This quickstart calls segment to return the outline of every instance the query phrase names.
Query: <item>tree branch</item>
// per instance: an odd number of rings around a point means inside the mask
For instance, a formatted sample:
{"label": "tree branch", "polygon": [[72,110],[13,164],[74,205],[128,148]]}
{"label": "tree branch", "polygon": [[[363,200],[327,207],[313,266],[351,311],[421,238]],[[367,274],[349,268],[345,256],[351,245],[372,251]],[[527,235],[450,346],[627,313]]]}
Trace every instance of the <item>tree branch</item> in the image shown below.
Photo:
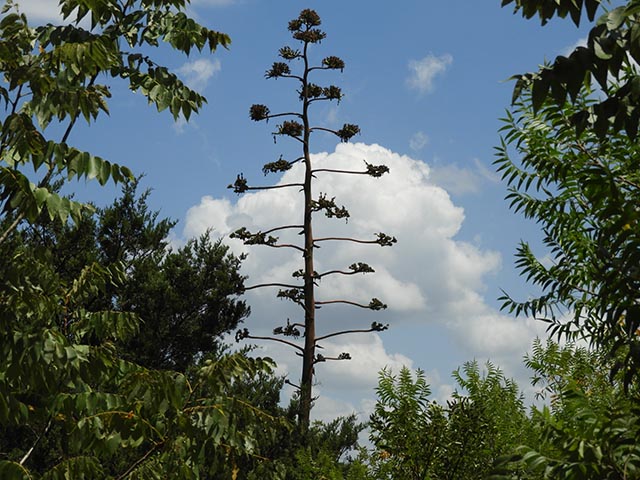
{"label": "tree branch", "polygon": [[300,113],[292,112],[285,112],[287,113],[270,114],[264,117],[265,120],[268,119],[274,118],[287,116],[291,116],[299,118],[302,118],[302,115]]}
{"label": "tree branch", "polygon": [[42,439],[48,432],[51,427],[53,419],[53,410],[50,415],[47,423],[45,427],[36,439],[34,443],[25,454],[22,458],[19,463],[22,467],[26,462]]}
{"label": "tree branch", "polygon": [[363,240],[346,237],[325,237],[321,238],[318,238],[314,239],[314,242],[329,241],[348,241],[363,244],[377,244],[380,242],[377,240]]}
{"label": "tree branch", "polygon": [[306,251],[305,250],[297,245],[291,244],[269,245],[271,244],[261,244],[272,248],[290,248],[295,249],[304,253]]}
{"label": "tree branch", "polygon": [[333,169],[329,169],[323,168],[321,169],[316,169],[311,172],[314,173],[314,174],[320,172],[339,173],[344,174],[363,175],[370,175],[369,172],[365,171],[353,171],[347,170]]}
{"label": "tree branch", "polygon": [[305,227],[302,225],[285,225],[287,226],[282,226],[273,228],[269,230],[263,232],[259,232],[266,235],[276,231],[288,229],[300,229]]}
{"label": "tree branch", "polygon": [[278,283],[267,283],[263,284],[259,284],[246,287],[243,289],[246,291],[258,288],[267,287],[281,287],[298,289],[302,289],[303,287],[301,286],[288,284]]}
{"label": "tree branch", "polygon": [[336,270],[332,270],[330,271],[324,272],[314,277],[315,278],[320,279],[325,276],[327,276],[333,274],[350,275],[354,275],[360,273],[367,273],[369,272],[355,271],[348,271]]}
{"label": "tree branch", "polygon": [[347,330],[336,332],[319,337],[316,338],[316,343],[323,340],[330,338],[347,334],[358,333],[368,333],[378,331],[381,329],[377,328],[370,328],[368,329],[357,329]]}
{"label": "tree branch", "polygon": [[346,300],[332,300],[328,301],[315,301],[316,305],[342,304],[346,304],[358,307],[365,309],[370,309],[370,305],[361,304],[352,301]]}
{"label": "tree branch", "polygon": [[245,191],[255,190],[253,191],[262,190],[269,190],[282,188],[293,187],[304,187],[304,184],[300,183],[294,183],[290,184],[277,185],[269,186],[251,187],[247,187],[246,186]]}
{"label": "tree branch", "polygon": [[323,131],[337,135],[337,131],[328,128],[322,127],[312,127],[311,129],[310,127],[310,132],[317,131],[315,130],[322,131]]}
{"label": "tree branch", "polygon": [[277,342],[285,344],[291,347],[300,351],[300,352],[304,352],[303,348],[289,341],[274,337],[266,337],[260,336],[246,335],[244,338],[254,339],[259,340],[265,340]]}

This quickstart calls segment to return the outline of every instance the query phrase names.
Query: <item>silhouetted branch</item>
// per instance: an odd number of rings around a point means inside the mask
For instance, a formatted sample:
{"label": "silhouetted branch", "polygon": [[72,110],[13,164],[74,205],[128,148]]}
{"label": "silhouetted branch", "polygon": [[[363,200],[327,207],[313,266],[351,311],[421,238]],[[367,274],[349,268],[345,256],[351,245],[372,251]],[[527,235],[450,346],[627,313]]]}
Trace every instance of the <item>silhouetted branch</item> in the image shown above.
{"label": "silhouetted branch", "polygon": [[348,271],[338,270],[333,270],[325,272],[321,274],[316,274],[314,278],[321,278],[328,275],[335,274],[350,275],[354,275],[360,273],[373,273],[376,271],[368,265],[361,262],[351,264]]}
{"label": "silhouetted branch", "polygon": [[321,354],[316,354],[316,355],[313,362],[314,364],[322,362],[331,361],[347,360],[351,360],[351,355],[347,352],[342,352],[336,357],[328,357]]}
{"label": "silhouetted branch", "polygon": [[298,385],[293,383],[289,380],[287,379],[285,379],[284,383],[289,385],[297,389],[298,390],[300,390],[302,388]]}
{"label": "silhouetted branch", "polygon": [[316,338],[316,344],[318,342],[332,337],[355,333],[367,333],[387,330],[389,326],[381,324],[377,322],[373,322],[370,328],[366,329],[357,329],[345,330],[329,334]]}
{"label": "silhouetted branch", "polygon": [[313,172],[314,174],[320,172],[338,173],[343,174],[364,175],[368,175],[368,171],[356,171],[346,170],[334,169],[322,168],[320,169],[314,169]]}
{"label": "silhouetted branch", "polygon": [[347,300],[341,300],[319,301],[315,302],[316,306],[320,305],[339,304],[346,304],[354,306],[365,309],[376,310],[386,309],[387,305],[383,303],[379,300],[377,298],[373,298],[367,305]]}
{"label": "silhouetted branch", "polygon": [[274,248],[290,248],[295,249],[304,253],[305,252],[304,248],[301,247],[297,245],[291,244],[264,244],[267,246]]}
{"label": "silhouetted branch", "polygon": [[289,346],[302,352],[305,350],[303,348],[297,345],[292,342],[282,339],[274,337],[270,337],[257,336],[249,335],[243,338],[246,338],[260,340],[267,340],[281,343]]}
{"label": "silhouetted branch", "polygon": [[304,352],[304,349],[292,342],[278,338],[273,337],[269,336],[254,336],[250,334],[248,329],[244,328],[237,331],[235,336],[236,342],[246,339],[267,340],[281,343],[289,346],[302,352]]}
{"label": "silhouetted branch", "polygon": [[365,244],[378,244],[382,246],[390,246],[396,243],[397,239],[394,237],[389,236],[383,233],[377,233],[376,236],[379,237],[375,240],[366,240],[356,239],[348,237],[326,237],[318,238],[314,239],[314,242],[331,241],[348,241],[356,243]]}
{"label": "silhouetted branch", "polygon": [[282,226],[273,228],[265,231],[261,233],[268,234],[269,234],[276,231],[288,229],[300,229],[305,227],[302,225],[285,225],[287,226]]}
{"label": "silhouetted branch", "polygon": [[278,283],[266,283],[264,284],[259,284],[246,287],[243,289],[246,291],[258,288],[267,287],[281,287],[297,289],[301,289],[304,287],[302,286],[292,285],[288,284]]}
{"label": "silhouetted branch", "polygon": [[271,186],[249,187],[248,186],[246,190],[269,190],[282,188],[293,187],[301,187],[305,186],[301,183],[290,183],[292,184],[275,185]]}
{"label": "silhouetted branch", "polygon": [[384,174],[389,172],[389,168],[385,165],[376,165],[370,164],[365,160],[364,162],[368,168],[364,171],[345,170],[339,169],[332,169],[326,168],[316,169],[311,172],[314,174],[320,172],[326,172],[343,174],[362,175],[367,175],[376,178],[380,178]]}
{"label": "silhouetted branch", "polygon": [[233,189],[233,193],[240,194],[244,193],[248,191],[271,190],[276,189],[292,187],[302,187],[305,185],[301,183],[283,184],[284,185],[261,186],[249,186],[246,179],[241,172],[237,177],[233,184],[230,184],[226,187],[229,189]]}

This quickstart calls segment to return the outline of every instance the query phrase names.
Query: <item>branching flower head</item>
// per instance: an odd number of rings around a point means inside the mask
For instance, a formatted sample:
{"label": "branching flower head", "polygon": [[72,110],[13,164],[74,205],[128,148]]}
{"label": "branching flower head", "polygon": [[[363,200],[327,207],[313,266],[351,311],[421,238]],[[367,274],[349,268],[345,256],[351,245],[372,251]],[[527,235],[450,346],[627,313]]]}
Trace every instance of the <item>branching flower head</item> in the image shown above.
{"label": "branching flower head", "polygon": [[303,132],[303,125],[296,121],[290,120],[284,122],[278,126],[278,130],[275,134],[281,135],[285,135],[293,137],[300,137]]}
{"label": "branching flower head", "polygon": [[368,306],[368,308],[375,311],[382,310],[387,308],[387,305],[382,302],[378,299],[377,298],[373,298],[370,302]]}
{"label": "branching flower head", "polygon": [[271,68],[265,74],[265,78],[276,78],[292,74],[289,65],[283,62],[274,62]]}
{"label": "branching flower head", "polygon": [[322,60],[322,65],[327,68],[330,69],[338,69],[342,71],[344,69],[345,65],[344,61],[338,57],[334,56],[330,56],[325,58]]}
{"label": "branching flower head", "polygon": [[234,183],[227,186],[229,187],[226,188],[233,189],[234,193],[240,194],[243,193],[249,189],[247,182],[248,181],[244,178],[243,174],[239,174],[236,179]]}
{"label": "branching flower head", "polygon": [[264,105],[260,104],[255,104],[250,107],[250,116],[251,120],[257,121],[261,121],[269,118],[270,111],[268,107]]}
{"label": "branching flower head", "polygon": [[301,54],[299,50],[292,49],[291,47],[285,46],[286,47],[282,47],[279,51],[279,56],[286,60],[291,60],[302,57],[301,56]]}
{"label": "branching flower head", "polygon": [[340,138],[342,142],[347,142],[355,135],[360,133],[360,129],[358,125],[352,124],[345,124],[342,128],[335,133]]}
{"label": "branching flower head", "polygon": [[371,326],[371,330],[378,332],[384,331],[388,329],[389,327],[389,325],[388,324],[384,324],[377,322],[372,322]]}
{"label": "branching flower head", "polygon": [[381,232],[376,234],[377,239],[376,242],[377,243],[381,246],[391,246],[396,243],[397,243],[397,239]]}
{"label": "branching flower head", "polygon": [[301,89],[300,94],[300,99],[309,98],[311,99],[321,97],[323,94],[323,88],[318,85],[309,82],[305,88]]}
{"label": "branching flower head", "polygon": [[338,104],[342,98],[342,92],[340,88],[332,85],[323,89],[323,94],[326,99],[331,100],[338,100]]}
{"label": "branching flower head", "polygon": [[372,267],[365,263],[361,262],[357,262],[349,266],[349,268],[352,272],[357,273],[374,273],[375,271]]}
{"label": "branching flower head", "polygon": [[389,172],[389,168],[385,165],[376,165],[370,164],[365,160],[366,167],[367,171],[367,174],[375,178],[379,178],[380,177],[384,174]]}
{"label": "branching flower head", "polygon": [[310,9],[303,9],[299,15],[296,19],[290,21],[288,26],[289,30],[293,32],[298,31],[304,26],[308,28],[320,26],[321,22],[320,16],[314,10]]}
{"label": "branching flower head", "polygon": [[248,329],[246,328],[242,329],[241,329],[236,332],[235,337],[236,342],[239,342],[248,337],[249,337],[250,334]]}
{"label": "branching flower head", "polygon": [[281,158],[275,162],[270,162],[265,164],[262,169],[263,173],[266,175],[269,173],[274,173],[283,172],[289,170],[292,166],[290,162]]}

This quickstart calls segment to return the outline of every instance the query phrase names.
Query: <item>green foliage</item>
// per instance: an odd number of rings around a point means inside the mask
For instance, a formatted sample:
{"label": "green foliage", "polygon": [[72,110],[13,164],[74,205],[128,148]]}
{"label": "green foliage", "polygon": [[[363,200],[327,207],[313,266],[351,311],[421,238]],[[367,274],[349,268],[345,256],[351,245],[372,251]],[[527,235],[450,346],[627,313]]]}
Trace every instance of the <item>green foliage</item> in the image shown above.
{"label": "green foliage", "polygon": [[[597,20],[589,32],[586,46],[578,46],[569,56],[558,56],[553,63],[545,65],[536,72],[515,76],[514,102],[525,90],[532,89],[532,104],[535,112],[549,99],[561,110],[567,98],[579,107],[568,120],[578,133],[589,127],[600,140],[605,140],[608,135],[623,131],[632,139],[636,137],[640,120],[640,77],[635,66],[640,59],[640,0],[628,0],[617,7],[603,13]],[[515,3],[515,12],[520,11],[525,18],[539,17],[543,25],[554,16],[565,17],[569,15],[575,24],[579,25],[584,11],[590,21],[594,20],[599,9],[604,10],[609,3],[598,0],[502,0],[502,6]],[[594,79],[604,94],[599,100],[588,105],[577,101],[583,85],[590,85]],[[621,83],[610,81],[624,77]]]}
{"label": "green foliage", "polygon": [[[535,426],[540,435],[540,444],[521,447],[514,457],[503,459],[502,465],[522,467],[535,478],[597,479],[606,478],[638,478],[638,383],[640,368],[640,311],[638,304],[640,245],[638,224],[640,185],[637,164],[637,96],[632,90],[638,81],[635,66],[629,64],[637,52],[637,2],[633,1],[604,15],[590,33],[588,48],[579,47],[568,60],[562,57],[530,78],[519,79],[514,106],[503,120],[502,137],[495,162],[509,186],[510,207],[540,224],[548,257],[544,262],[535,256],[530,245],[524,242],[518,247],[516,265],[525,278],[540,289],[540,295],[520,302],[505,294],[503,307],[517,314],[529,315],[548,322],[550,334],[573,341],[588,341],[591,349],[536,343],[527,363],[534,371],[533,383],[543,385],[543,394],[550,394],[551,406],[534,413]],[[603,100],[592,92],[590,74],[595,77],[604,93]],[[538,12],[544,20],[555,14],[553,10]],[[574,8],[581,10],[583,4],[574,2]],[[514,478],[504,473],[497,478]],[[521,6],[535,2],[517,2]],[[561,6],[571,2],[555,2]],[[583,62],[579,69],[573,64]]]}
{"label": "green foliage", "polygon": [[370,438],[375,447],[373,469],[376,478],[396,478],[401,479],[424,478],[428,475],[434,461],[438,445],[441,443],[443,426],[446,422],[444,409],[428,399],[431,393],[423,372],[418,370],[414,381],[410,370],[404,366],[397,377],[388,370],[382,370],[379,375],[379,383],[376,389],[378,400],[370,421],[371,434]]}
{"label": "green foliage", "polygon": [[[5,113],[1,121],[0,148],[2,159],[0,166],[0,200],[6,213],[14,213],[17,217],[16,225],[23,217],[33,222],[43,210],[64,223],[70,215],[76,221],[86,206],[62,197],[50,189],[51,181],[57,177],[67,180],[78,178],[97,179],[102,185],[111,179],[117,183],[131,177],[130,170],[68,145],[69,135],[80,116],[89,122],[108,112],[107,101],[111,94],[107,85],[96,83],[99,78],[120,78],[127,81],[131,90],[139,90],[160,110],[169,109],[175,118],[182,114],[186,119],[203,105],[205,98],[189,89],[171,72],[137,49],[166,42],[175,49],[188,54],[192,48],[215,50],[218,45],[226,46],[229,42],[228,36],[200,26],[182,12],[163,7],[184,8],[184,2],[171,0],[151,2],[128,1],[122,4],[109,1],[88,2],[73,0],[66,0],[60,3],[63,16],[73,15],[76,23],[89,16],[92,28],[87,30],[78,25],[29,27],[25,16],[17,12],[12,2],[5,2],[0,23],[0,66],[5,80],[0,89],[0,98],[4,101]],[[68,123],[61,140],[47,139],[46,129],[50,122]],[[42,173],[37,183],[22,170],[28,167]],[[15,228],[15,224],[8,224],[8,232]],[[5,240],[6,232],[0,235],[0,240]]]}
{"label": "green foliage", "polygon": [[[257,451],[255,440],[271,433],[266,424],[277,425],[278,420],[240,399],[227,395],[234,383],[270,370],[270,362],[237,354],[215,361],[207,360],[188,377],[181,373],[146,369],[118,358],[115,341],[124,341],[136,333],[138,324],[136,316],[112,311],[90,312],[82,307],[82,301],[104,289],[115,273],[91,264],[72,283],[64,284],[50,266],[23,249],[13,259],[13,273],[19,275],[9,289],[3,288],[0,295],[2,301],[0,354],[6,359],[0,377],[0,429],[3,433],[2,445],[13,452],[7,461],[27,469],[56,477],[56,472],[78,478],[73,472],[80,468],[89,477],[94,470],[131,475],[139,471],[144,479],[153,471],[158,477],[175,476],[196,478],[208,471],[217,472]],[[59,464],[50,464],[44,456],[32,461],[30,448],[38,449],[42,438],[56,438],[55,431],[59,437]],[[91,457],[88,464],[76,456],[89,452]],[[122,455],[133,458],[129,465],[122,465]],[[9,437],[9,432],[20,433],[18,437]],[[110,465],[118,457],[120,461]]]}
{"label": "green foliage", "polygon": [[419,479],[428,478],[451,479],[483,479],[490,472],[495,461],[502,455],[509,453],[530,435],[529,421],[525,415],[523,403],[515,383],[505,378],[500,370],[488,363],[483,374],[476,362],[469,362],[453,374],[461,390],[456,390],[445,407],[430,399],[431,392],[422,371],[417,370],[415,378],[405,366],[396,377],[386,370],[381,371],[377,389],[378,399],[370,424],[371,430],[370,438],[376,449],[365,456],[369,464],[368,479]]}
{"label": "green foliage", "polygon": [[119,261],[125,262],[128,274],[126,280],[119,288],[108,293],[108,297],[96,300],[119,309],[134,312],[143,320],[139,334],[121,345],[125,357],[151,368],[171,369],[183,372],[206,353],[219,350],[219,336],[236,328],[239,322],[250,313],[246,304],[233,298],[242,292],[244,278],[239,274],[240,258],[233,256],[221,241],[212,241],[207,233],[172,252],[167,245],[167,236],[174,223],[166,219],[158,219],[158,212],[149,212],[147,204],[148,191],[136,196],[137,181],[124,187],[122,196],[110,207],[99,211],[96,228],[90,233],[97,257],[107,264]]}
{"label": "green foliage", "polygon": [[613,404],[622,392],[619,384],[612,384],[609,379],[609,361],[602,351],[595,351],[569,343],[561,345],[548,339],[544,344],[537,338],[533,344],[531,354],[525,355],[525,364],[532,372],[532,386],[541,388],[536,393],[537,398],[549,401],[552,411],[557,412],[562,411],[562,392],[572,386],[579,389],[584,395],[605,406]]}
{"label": "green foliage", "polygon": [[[0,477],[5,478],[236,478],[242,464],[265,462],[262,478],[271,478],[272,469],[261,454],[257,442],[270,440],[289,425],[232,393],[241,385],[272,374],[273,363],[268,359],[250,358],[243,352],[217,357],[203,355],[211,350],[215,336],[231,328],[247,313],[243,304],[225,298],[241,289],[242,278],[237,273],[239,259],[229,256],[225,247],[201,237],[176,252],[166,253],[166,234],[173,224],[146,210],[145,195],[135,201],[135,182],[126,186],[124,196],[113,207],[100,211],[98,222],[90,215],[95,209],[58,195],[60,187],[70,180],[82,178],[121,182],[133,179],[130,170],[74,148],[68,143],[76,121],[82,117],[89,123],[108,111],[109,87],[97,83],[97,79],[123,79],[158,108],[187,118],[204,104],[204,98],[184,85],[175,75],[143,53],[162,42],[181,52],[228,45],[229,37],[202,27],[183,13],[184,0],[60,1],[63,16],[73,15],[75,24],[32,28],[8,1],[0,18],[0,68],[4,80],[0,88],[5,113],[0,121],[0,253],[5,260],[0,265],[0,435]],[[165,328],[155,352],[156,360],[185,371],[157,370],[137,364],[138,354],[123,359],[122,349],[150,335],[155,322]],[[176,297],[162,305],[150,304],[153,297],[171,288],[177,289]],[[182,328],[197,339],[186,341],[179,336],[167,345],[171,329]],[[58,123],[64,132],[59,140],[48,138],[51,123]],[[91,28],[80,27],[88,17]]]}
{"label": "green foliage", "polygon": [[283,459],[283,463],[287,465],[287,480],[305,480],[311,478],[315,479],[336,480],[358,479],[363,478],[364,467],[360,461],[352,457],[358,447],[358,436],[366,426],[358,422],[355,414],[345,417],[340,417],[332,421],[325,423],[317,421],[312,424],[306,436],[305,442],[293,446],[293,459]]}
{"label": "green foliage", "polygon": [[640,202],[640,178],[637,167],[638,144],[623,134],[615,134],[602,141],[595,129],[587,128],[576,134],[570,120],[581,108],[594,104],[586,88],[576,100],[576,105],[566,104],[561,108],[551,101],[534,111],[531,94],[526,92],[503,121],[502,138],[495,163],[509,186],[508,200],[513,209],[534,220],[541,226],[551,262],[543,263],[534,256],[530,246],[523,242],[518,249],[516,265],[527,280],[541,288],[541,295],[519,303],[507,295],[502,298],[505,308],[517,314],[531,315],[549,322],[549,331],[560,336],[584,338],[608,351],[616,360],[611,374],[621,373],[626,386],[635,380],[640,364],[640,310],[637,305],[638,265],[640,261],[639,213],[637,206]]}
{"label": "green foliage", "polygon": [[537,445],[528,444],[517,448],[515,453],[499,460],[494,479],[514,478],[510,474],[498,473],[503,468],[519,468],[534,478],[599,479],[629,479],[640,478],[640,451],[637,440],[640,433],[638,426],[638,394],[626,397],[621,386],[609,383],[607,359],[600,353],[571,345],[561,346],[548,340],[545,346],[538,340],[534,345],[532,356],[527,357],[527,364],[534,372],[534,384],[544,384],[543,393],[550,395],[550,404],[534,410],[532,418],[538,437]]}

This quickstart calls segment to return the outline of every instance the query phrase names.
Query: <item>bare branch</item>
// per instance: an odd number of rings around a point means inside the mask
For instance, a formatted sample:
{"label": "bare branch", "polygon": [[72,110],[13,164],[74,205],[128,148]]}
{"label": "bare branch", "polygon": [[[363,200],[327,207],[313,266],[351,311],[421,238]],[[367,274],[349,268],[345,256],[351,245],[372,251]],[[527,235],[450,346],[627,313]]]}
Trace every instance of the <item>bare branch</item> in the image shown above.
{"label": "bare branch", "polygon": [[[295,187],[304,187],[304,184],[300,183],[293,183],[289,184],[277,185],[270,186],[250,187],[246,187],[245,191],[251,191],[251,190],[255,191],[262,190],[269,190],[282,188]],[[234,186],[228,186],[231,188]]]}
{"label": "bare branch", "polygon": [[304,248],[301,247],[297,245],[291,244],[278,244],[280,245],[272,244],[263,244],[266,246],[273,248],[290,248],[295,249],[304,253],[305,252]]}
{"label": "bare branch", "polygon": [[302,286],[279,283],[266,283],[264,284],[259,284],[246,287],[243,289],[246,291],[258,288],[267,287],[281,287],[298,289],[302,289],[304,287]]}
{"label": "bare branch", "polygon": [[342,352],[336,357],[328,357],[321,354],[316,354],[316,355],[313,361],[314,364],[329,361],[351,360],[351,358],[350,354],[346,352]]}
{"label": "bare branch", "polygon": [[292,112],[285,112],[287,113],[271,114],[270,114],[263,118],[268,119],[270,119],[280,117],[291,116],[299,118],[302,118],[302,115],[300,113]]}
{"label": "bare branch", "polygon": [[383,331],[388,329],[388,325],[384,325],[377,322],[373,322],[370,328],[366,329],[357,329],[345,330],[336,332],[319,337],[316,338],[316,343],[323,340],[330,338],[347,334],[358,333],[367,333],[379,331]]}
{"label": "bare branch", "polygon": [[369,310],[379,310],[383,308],[387,308],[388,307],[383,303],[380,305],[375,300],[378,300],[374,298],[370,303],[366,305],[362,303],[353,302],[350,300],[325,300],[324,302],[316,301],[316,305],[331,305],[337,303],[343,303],[347,305],[351,305]]}
{"label": "bare branch", "polygon": [[364,240],[356,239],[348,237],[328,237],[318,238],[314,239],[314,242],[329,241],[331,240],[336,241],[349,241],[362,244],[377,244],[381,246],[391,246],[396,243],[397,243],[397,239],[381,232],[376,233],[377,240]]}
{"label": "bare branch", "polygon": [[250,335],[246,335],[242,338],[246,338],[258,340],[265,340],[277,342],[287,345],[301,352],[304,352],[304,349],[298,345],[297,345],[292,342],[282,339],[274,337],[255,336],[248,334]]}
{"label": "bare branch", "polygon": [[361,262],[353,264],[349,266],[349,271],[337,270],[333,270],[325,272],[321,274],[316,274],[313,278],[321,278],[332,274],[353,275],[360,273],[364,274],[367,273],[373,273],[376,271],[365,263]]}
{"label": "bare branch", "polygon": [[289,385],[297,389],[297,390],[301,390],[301,387],[298,385],[291,382],[290,380],[286,379],[285,379],[284,383]]}
{"label": "bare branch", "polygon": [[321,237],[323,238],[318,238],[314,239],[314,242],[331,241],[348,241],[356,243],[365,244],[376,244],[379,242],[375,240],[364,240],[346,237]]}
{"label": "bare branch", "polygon": [[273,228],[271,229],[260,233],[262,233],[266,235],[276,231],[288,229],[301,229],[305,227],[302,225],[285,225],[287,226],[282,226]]}
{"label": "bare branch", "polygon": [[317,131],[323,131],[336,135],[338,135],[337,131],[335,130],[323,127],[312,127],[311,129],[310,127],[310,132]]}
{"label": "bare branch", "polygon": [[312,173],[326,172],[331,173],[349,174],[358,175],[368,175],[368,171],[354,171],[346,170],[332,169],[322,168],[320,169],[316,169],[312,170]]}

